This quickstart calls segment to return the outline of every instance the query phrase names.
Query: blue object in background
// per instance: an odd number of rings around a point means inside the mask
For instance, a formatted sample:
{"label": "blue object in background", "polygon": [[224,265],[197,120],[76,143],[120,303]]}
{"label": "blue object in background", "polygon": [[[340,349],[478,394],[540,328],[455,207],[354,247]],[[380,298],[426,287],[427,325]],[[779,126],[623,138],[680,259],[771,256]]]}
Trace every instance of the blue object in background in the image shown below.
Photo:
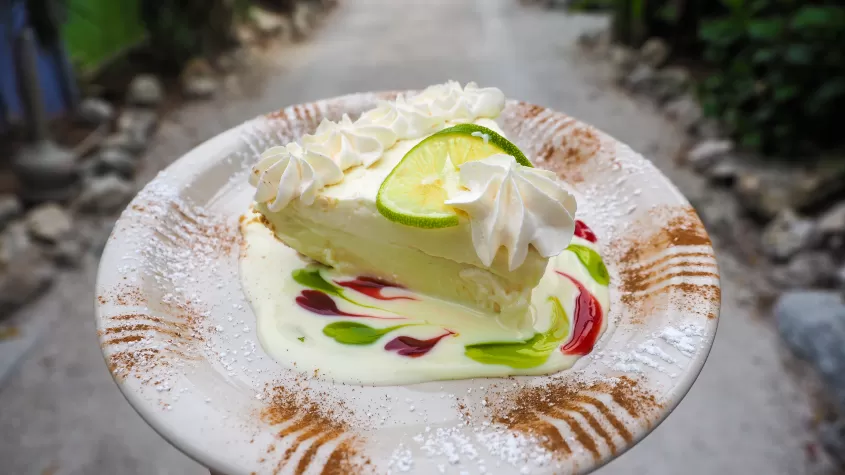
{"label": "blue object in background", "polygon": [[[10,26],[0,20],[0,99],[7,114],[16,119],[22,119],[24,112],[17,85],[14,54],[14,37],[26,24],[26,11],[23,2],[16,2],[0,1],[0,19],[5,18],[12,20]],[[42,50],[39,45],[39,54],[37,59],[39,80],[41,87],[43,102],[48,117],[54,117],[63,114],[68,108],[62,93],[60,78],[61,71],[59,67],[47,53]],[[0,131],[6,127],[5,117],[0,117]],[[11,31],[6,30],[11,26]]]}

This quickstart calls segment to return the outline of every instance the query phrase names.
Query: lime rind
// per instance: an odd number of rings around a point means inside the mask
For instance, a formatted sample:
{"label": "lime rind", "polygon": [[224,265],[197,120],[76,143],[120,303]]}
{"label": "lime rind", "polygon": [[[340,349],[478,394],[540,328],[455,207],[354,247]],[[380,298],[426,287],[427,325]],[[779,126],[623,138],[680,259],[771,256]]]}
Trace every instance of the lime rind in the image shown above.
{"label": "lime rind", "polygon": [[[471,123],[464,123],[440,131],[430,136],[415,146],[414,149],[433,138],[453,134],[459,134],[469,136],[476,140],[484,142],[483,138],[472,134],[476,132],[489,136],[487,142],[493,145],[501,150],[501,152],[514,157],[518,164],[533,168],[533,164],[529,160],[517,146],[501,135],[489,128]],[[401,165],[401,161],[397,166]],[[411,153],[412,150],[407,153]]]}
{"label": "lime rind", "polygon": [[[447,196],[446,187],[457,179],[458,167],[468,161],[479,160],[498,153],[502,153],[512,156],[521,166],[534,167],[531,163],[515,145],[492,129],[467,122],[440,131],[426,138],[409,150],[382,183],[377,194],[376,206],[379,212],[390,221],[413,227],[433,229],[456,226],[460,223],[457,212],[445,203]],[[418,189],[412,193],[402,192],[409,189]],[[449,168],[453,168],[455,176],[451,176]]]}

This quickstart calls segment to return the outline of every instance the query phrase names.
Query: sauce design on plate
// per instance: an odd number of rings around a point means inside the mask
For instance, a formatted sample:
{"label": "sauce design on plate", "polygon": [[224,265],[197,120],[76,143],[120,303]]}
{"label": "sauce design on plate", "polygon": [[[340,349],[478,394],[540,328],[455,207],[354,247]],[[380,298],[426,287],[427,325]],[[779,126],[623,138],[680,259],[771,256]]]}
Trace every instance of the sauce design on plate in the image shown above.
{"label": "sauce design on plate", "polygon": [[[250,244],[242,265],[245,287],[259,320],[259,337],[268,352],[282,363],[298,368],[319,369],[320,374],[335,379],[380,384],[474,377],[549,373],[568,368],[580,357],[589,353],[606,327],[609,274],[597,250],[595,234],[581,221],[577,222],[575,238],[565,252],[551,259],[546,273],[532,295],[531,320],[527,328],[514,328],[504,324],[493,315],[484,314],[418,293],[394,283],[363,275],[346,277],[327,267],[305,261],[274,238],[271,231],[258,221],[245,220],[244,233]],[[255,253],[263,272],[268,272],[263,262],[278,262],[281,268],[268,275],[258,275],[259,264],[251,259],[250,252]],[[264,287],[282,289],[276,296],[256,288],[259,281]],[[372,377],[374,366],[384,370]],[[418,373],[409,370],[407,364],[420,369]]]}

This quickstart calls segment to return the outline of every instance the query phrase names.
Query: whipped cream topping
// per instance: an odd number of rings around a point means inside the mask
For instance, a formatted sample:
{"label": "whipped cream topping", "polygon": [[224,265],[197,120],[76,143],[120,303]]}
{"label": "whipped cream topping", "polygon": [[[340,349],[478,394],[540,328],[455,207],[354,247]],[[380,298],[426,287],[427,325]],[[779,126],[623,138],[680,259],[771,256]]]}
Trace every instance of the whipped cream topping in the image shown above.
{"label": "whipped cream topping", "polygon": [[369,167],[380,159],[398,140],[415,139],[426,136],[444,128],[450,122],[470,122],[480,118],[496,118],[505,106],[504,94],[497,88],[480,88],[474,83],[468,83],[465,88],[453,80],[444,84],[431,86],[409,99],[400,95],[393,101],[380,101],[374,109],[366,112],[354,123],[345,113],[339,123],[324,119],[313,134],[302,136],[300,144],[292,143],[285,147],[273,147],[264,153],[250,176],[250,183],[257,187],[255,201],[268,203],[271,211],[281,210],[297,197],[306,205],[313,203],[317,194],[323,187],[342,181],[344,171],[356,166]]}
{"label": "whipped cream topping", "polygon": [[262,153],[260,160],[253,168],[249,178],[250,184],[256,187],[255,200],[259,202],[266,202],[270,211],[279,211],[288,205],[293,199],[298,198],[306,205],[313,204],[318,192],[325,186],[340,182],[343,178],[343,172],[339,165],[325,155],[309,152],[296,143],[290,143],[284,147],[280,146],[273,147]]}
{"label": "whipped cream topping", "polygon": [[500,114],[505,104],[505,97],[502,91],[496,88],[480,88],[472,81],[463,89],[457,81],[449,81],[444,84],[431,86],[411,99],[411,103],[420,107],[425,110],[432,116],[454,121],[472,121],[480,117],[493,118]]}
{"label": "whipped cream topping", "polygon": [[304,149],[331,159],[343,170],[359,165],[367,167],[380,159],[386,149],[391,147],[397,140],[396,134],[389,128],[381,125],[353,123],[345,113],[340,122],[334,122],[324,119],[317,128],[315,134],[303,136],[301,140]]}
{"label": "whipped cream topping", "polygon": [[445,118],[441,116],[433,116],[425,109],[418,105],[407,102],[404,96],[400,94],[395,101],[379,101],[376,108],[364,113],[355,123],[362,125],[369,124],[385,127],[394,132],[399,139],[412,139],[433,133],[444,126]]}
{"label": "whipped cream topping", "polygon": [[478,161],[466,162],[460,166],[460,183],[465,189],[457,192],[444,203],[468,213],[471,223],[473,244],[480,260],[486,266],[490,267],[500,247],[504,247],[508,254],[509,269],[513,271],[525,261],[530,245],[543,257],[552,257],[562,252],[569,244],[574,234],[576,205],[574,197],[557,178],[553,172],[519,165],[513,157],[503,154],[497,154]]}

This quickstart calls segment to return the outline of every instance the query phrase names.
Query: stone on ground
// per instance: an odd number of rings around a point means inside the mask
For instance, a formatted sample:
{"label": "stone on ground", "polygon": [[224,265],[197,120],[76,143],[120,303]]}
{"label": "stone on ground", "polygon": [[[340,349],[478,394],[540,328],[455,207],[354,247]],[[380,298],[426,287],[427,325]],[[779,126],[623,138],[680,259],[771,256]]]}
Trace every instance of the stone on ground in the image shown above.
{"label": "stone on ground", "polygon": [[0,231],[2,231],[10,222],[21,214],[23,207],[19,199],[14,195],[9,194],[7,195],[0,195]]}
{"label": "stone on ground", "polygon": [[194,99],[206,99],[212,97],[218,89],[218,83],[214,76],[215,73],[208,61],[203,58],[195,58],[188,63],[183,70],[180,76],[180,80],[183,93],[186,97]]}
{"label": "stone on ground", "polygon": [[762,236],[762,249],[765,255],[779,261],[785,261],[802,249],[813,246],[818,236],[813,221],[799,216],[792,209],[784,209],[777,216],[765,229]]}
{"label": "stone on ground", "polygon": [[835,205],[823,214],[822,214],[817,223],[818,230],[824,237],[845,236],[845,200]]}
{"label": "stone on ground", "polygon": [[[249,16],[258,32],[263,35],[272,35],[280,33],[287,27],[289,20],[283,16],[263,9],[258,7],[252,7],[250,10]],[[244,41],[248,43],[249,41]]]}
{"label": "stone on ground", "polygon": [[119,148],[103,148],[98,154],[96,160],[96,174],[102,174],[115,173],[125,178],[132,178],[134,175],[140,163],[138,159],[129,152]]}
{"label": "stone on ground", "polygon": [[94,125],[98,125],[108,123],[114,118],[115,114],[114,108],[107,100],[91,97],[83,100],[80,104],[77,112],[80,119],[89,124]]}
{"label": "stone on ground", "polygon": [[772,276],[776,283],[783,288],[806,289],[821,287],[830,287],[836,284],[838,270],[834,258],[826,252],[809,250],[801,252],[791,258],[786,265],[775,269]]}
{"label": "stone on ground", "polygon": [[158,120],[158,116],[154,111],[140,108],[128,108],[123,111],[118,119],[117,126],[118,130],[128,134],[134,139],[145,140],[151,136],[157,126]]}
{"label": "stone on ground", "polygon": [[134,105],[152,107],[159,105],[164,100],[164,90],[160,81],[155,75],[149,74],[142,74],[133,78],[128,87],[127,96],[127,102]]}
{"label": "stone on ground", "polygon": [[640,48],[640,60],[644,63],[653,68],[659,68],[663,66],[669,57],[670,51],[668,44],[663,39],[655,37],[647,40]]}
{"label": "stone on ground", "polygon": [[609,58],[611,65],[614,69],[618,78],[623,79],[627,77],[637,64],[637,54],[632,50],[623,46],[617,45],[611,45],[609,52]]}
{"label": "stone on ground", "polygon": [[639,64],[633,68],[625,79],[625,86],[633,92],[647,94],[653,86],[655,82],[655,69],[650,66],[643,64]]}
{"label": "stone on ground", "polygon": [[661,103],[667,102],[684,94],[690,88],[691,82],[691,77],[688,71],[682,67],[674,66],[670,66],[659,70],[655,73],[649,88],[645,92]]}
{"label": "stone on ground", "polygon": [[108,175],[101,177],[96,177],[88,179],[84,185],[84,189],[76,201],[76,206],[83,211],[105,213],[109,213],[117,211],[130,201],[135,192],[133,185],[118,176],[112,175]]}
{"label": "stone on ground", "polygon": [[675,121],[682,131],[692,131],[702,121],[703,115],[702,109],[698,101],[692,95],[686,94],[669,101],[664,107],[664,111],[669,118]]}
{"label": "stone on ground", "polygon": [[139,154],[145,150],[147,146],[147,138],[142,136],[128,132],[118,132],[111,135],[104,140],[102,144],[102,148],[117,148],[122,149],[132,154]]}
{"label": "stone on ground", "polygon": [[85,253],[86,249],[85,245],[80,239],[66,239],[59,242],[47,252],[60,267],[78,267]]}
{"label": "stone on ground", "polygon": [[49,260],[43,254],[40,248],[30,239],[26,223],[18,222],[9,226],[0,236],[0,319],[10,315],[12,311],[27,303],[47,288],[54,278],[55,270]]}
{"label": "stone on ground", "polygon": [[[705,171],[705,177],[715,185],[730,186],[734,184],[740,174],[740,168],[736,160],[732,157],[726,157]],[[733,200],[735,200],[733,196],[729,197]]]}
{"label": "stone on ground", "polygon": [[774,313],[781,336],[795,353],[799,357],[808,361],[817,369],[833,392],[834,397],[841,408],[845,411],[845,305],[839,292],[811,291],[795,291],[781,295],[774,308]]}
{"label": "stone on ground", "polygon": [[73,230],[73,220],[69,213],[62,207],[54,203],[49,203],[40,206],[30,211],[26,218],[26,221],[30,234],[37,239],[51,243],[56,243],[72,234]]}
{"label": "stone on ground", "polygon": [[32,203],[39,203],[51,201],[65,201],[75,194],[78,182],[79,172],[76,161],[76,156],[70,151],[61,147],[50,141],[40,141],[22,147],[13,160],[13,169],[20,183],[20,195],[25,202]]}
{"label": "stone on ground", "polygon": [[695,169],[699,171],[703,171],[710,168],[723,158],[733,151],[734,145],[732,141],[728,140],[705,140],[695,145],[687,154],[686,161]]}

